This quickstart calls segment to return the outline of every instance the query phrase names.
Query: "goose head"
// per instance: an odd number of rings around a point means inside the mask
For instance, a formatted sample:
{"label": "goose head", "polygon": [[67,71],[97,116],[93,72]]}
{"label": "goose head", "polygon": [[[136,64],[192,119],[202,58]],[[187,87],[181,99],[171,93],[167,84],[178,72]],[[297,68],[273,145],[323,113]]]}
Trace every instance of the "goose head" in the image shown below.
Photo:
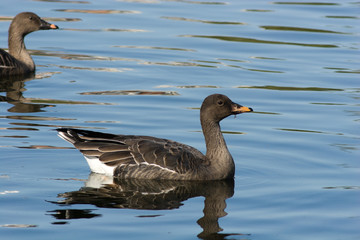
{"label": "goose head", "polygon": [[207,97],[206,97],[202,104],[200,111],[200,113],[202,121],[205,120],[209,120],[216,123],[220,122],[223,119],[231,115],[235,115],[240,114],[246,112],[253,112],[252,108],[246,107],[235,103],[226,96],[221,94],[213,94]]}
{"label": "goose head", "polygon": [[25,36],[30,33],[39,30],[58,29],[58,26],[54,24],[49,23],[40,18],[39,16],[34,13],[30,12],[23,12],[18,14],[14,17],[14,18],[10,26],[10,33],[14,32],[19,33],[23,36]]}

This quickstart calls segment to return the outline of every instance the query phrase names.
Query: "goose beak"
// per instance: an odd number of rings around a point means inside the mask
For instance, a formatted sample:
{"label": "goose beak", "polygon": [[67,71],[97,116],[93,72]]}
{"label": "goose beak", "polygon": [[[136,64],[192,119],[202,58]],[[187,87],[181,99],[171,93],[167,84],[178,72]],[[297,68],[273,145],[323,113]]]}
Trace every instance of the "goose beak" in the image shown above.
{"label": "goose beak", "polygon": [[240,104],[233,103],[232,106],[232,113],[234,114],[238,114],[248,112],[252,112],[253,110],[252,108],[244,106],[238,105]]}
{"label": "goose beak", "polygon": [[59,27],[58,26],[54,24],[50,24],[50,29],[58,29]]}
{"label": "goose beak", "polygon": [[41,23],[40,28],[42,30],[54,29],[58,29],[59,27],[57,25],[49,23],[41,19]]}

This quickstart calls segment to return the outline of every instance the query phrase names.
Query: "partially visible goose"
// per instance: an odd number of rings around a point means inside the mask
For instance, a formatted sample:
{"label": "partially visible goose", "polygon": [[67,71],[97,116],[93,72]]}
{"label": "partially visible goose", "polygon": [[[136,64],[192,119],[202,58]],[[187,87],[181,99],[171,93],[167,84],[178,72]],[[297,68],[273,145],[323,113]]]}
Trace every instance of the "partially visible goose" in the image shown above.
{"label": "partially visible goose", "polygon": [[31,73],[35,71],[35,65],[29,53],[27,52],[24,41],[24,37],[28,34],[37,30],[58,29],[58,26],[49,23],[43,20],[37,15],[31,12],[22,12],[15,16],[10,25],[9,30],[8,43],[8,47],[9,53],[0,48],[0,77],[2,74],[13,75],[19,75]]}
{"label": "partially visible goose", "polygon": [[206,155],[204,155],[198,150],[190,146],[170,140],[147,136],[123,135],[117,135],[77,129],[65,128],[61,128],[57,129],[60,137],[74,145],[84,156],[93,172],[105,174],[121,178],[156,179],[195,180],[216,180],[234,178],[235,165],[222,134],[219,123],[223,119],[229,116],[254,111],[250,108],[242,106],[231,101],[227,96],[219,94],[214,94],[205,98],[200,109],[200,120],[206,144]]}

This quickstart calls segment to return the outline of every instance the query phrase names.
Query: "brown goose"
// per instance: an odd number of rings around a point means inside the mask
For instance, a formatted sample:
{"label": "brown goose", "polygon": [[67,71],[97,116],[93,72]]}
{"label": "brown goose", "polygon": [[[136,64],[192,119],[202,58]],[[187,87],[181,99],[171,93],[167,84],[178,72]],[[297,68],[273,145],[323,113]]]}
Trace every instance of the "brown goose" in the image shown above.
{"label": "brown goose", "polygon": [[8,45],[9,53],[0,48],[0,76],[5,75],[21,75],[31,73],[35,71],[35,65],[30,55],[26,50],[24,39],[25,36],[30,33],[39,30],[58,29],[58,26],[49,23],[43,20],[37,15],[31,12],[22,12],[15,16],[10,25],[9,32],[8,41]]}
{"label": "brown goose", "polygon": [[200,120],[206,144],[206,156],[196,149],[190,146],[170,140],[148,136],[118,135],[82,130],[67,128],[61,128],[57,129],[60,137],[74,145],[84,156],[93,172],[110,175],[121,178],[156,179],[197,180],[214,180],[225,179],[234,177],[235,165],[222,134],[219,123],[223,119],[229,116],[252,111],[252,109],[232,102],[227,96],[219,94],[214,94],[205,98],[200,109]]}

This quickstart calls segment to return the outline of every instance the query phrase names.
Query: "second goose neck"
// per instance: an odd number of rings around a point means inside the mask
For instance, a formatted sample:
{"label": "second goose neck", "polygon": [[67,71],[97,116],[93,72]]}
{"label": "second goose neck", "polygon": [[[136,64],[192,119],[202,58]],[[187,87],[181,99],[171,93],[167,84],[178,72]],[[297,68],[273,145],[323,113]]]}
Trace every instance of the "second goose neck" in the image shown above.
{"label": "second goose neck", "polygon": [[27,52],[24,40],[25,35],[21,33],[16,32],[14,29],[10,28],[9,30],[8,45],[9,49],[9,53],[16,59],[27,66],[30,70],[30,71],[34,71],[35,69],[35,65],[29,53]]}

